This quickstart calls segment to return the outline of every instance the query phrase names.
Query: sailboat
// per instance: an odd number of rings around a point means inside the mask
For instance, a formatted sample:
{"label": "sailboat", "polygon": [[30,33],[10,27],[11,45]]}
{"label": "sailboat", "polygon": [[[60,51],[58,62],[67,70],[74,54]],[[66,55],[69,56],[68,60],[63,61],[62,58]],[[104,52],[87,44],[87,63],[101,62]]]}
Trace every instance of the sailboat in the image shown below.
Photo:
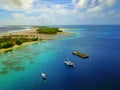
{"label": "sailboat", "polygon": [[64,64],[68,66],[75,66],[74,63],[69,60],[68,61],[68,56],[67,59],[67,60],[64,61]]}

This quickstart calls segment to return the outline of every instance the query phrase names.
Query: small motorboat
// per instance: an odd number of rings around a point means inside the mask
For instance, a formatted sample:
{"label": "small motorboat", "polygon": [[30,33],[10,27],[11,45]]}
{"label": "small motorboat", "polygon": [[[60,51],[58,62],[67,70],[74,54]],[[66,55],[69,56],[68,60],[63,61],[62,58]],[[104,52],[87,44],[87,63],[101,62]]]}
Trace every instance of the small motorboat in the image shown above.
{"label": "small motorboat", "polygon": [[44,80],[46,80],[46,74],[45,73],[41,73],[41,78]]}

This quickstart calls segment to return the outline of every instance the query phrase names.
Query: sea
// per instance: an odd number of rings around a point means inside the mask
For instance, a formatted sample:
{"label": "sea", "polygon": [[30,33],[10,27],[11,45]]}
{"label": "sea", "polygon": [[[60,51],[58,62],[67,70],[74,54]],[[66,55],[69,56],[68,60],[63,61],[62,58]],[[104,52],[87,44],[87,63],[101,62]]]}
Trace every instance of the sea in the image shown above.
{"label": "sea", "polygon": [[4,25],[6,26],[2,25],[4,26],[0,26],[0,33],[13,32],[20,31],[29,30],[33,27],[31,26],[26,26],[20,25],[22,26],[16,25]]}
{"label": "sea", "polygon": [[[70,34],[55,36],[55,40],[50,40],[37,43],[25,46],[0,54],[0,90],[120,90],[120,25],[64,25],[60,26],[55,26],[61,28],[65,31],[73,33],[71,34]],[[73,51],[78,51],[86,54],[90,57],[85,59],[79,57],[72,54]],[[69,67],[64,64],[65,59],[67,58],[75,64],[75,67]],[[45,73],[47,77],[46,81],[42,80],[41,76],[41,72]],[[4,29],[3,28],[2,30],[0,26],[0,30],[1,30],[5,32],[13,29],[10,28]],[[14,30],[21,30],[21,28],[14,28]]]}

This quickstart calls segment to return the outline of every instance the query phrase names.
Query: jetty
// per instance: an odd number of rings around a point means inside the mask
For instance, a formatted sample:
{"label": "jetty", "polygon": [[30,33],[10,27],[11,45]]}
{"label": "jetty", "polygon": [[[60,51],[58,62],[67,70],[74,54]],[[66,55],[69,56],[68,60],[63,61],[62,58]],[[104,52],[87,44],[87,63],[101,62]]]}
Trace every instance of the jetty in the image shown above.
{"label": "jetty", "polygon": [[75,51],[73,52],[72,53],[72,54],[78,56],[82,58],[86,58],[90,57],[86,54],[76,51]]}

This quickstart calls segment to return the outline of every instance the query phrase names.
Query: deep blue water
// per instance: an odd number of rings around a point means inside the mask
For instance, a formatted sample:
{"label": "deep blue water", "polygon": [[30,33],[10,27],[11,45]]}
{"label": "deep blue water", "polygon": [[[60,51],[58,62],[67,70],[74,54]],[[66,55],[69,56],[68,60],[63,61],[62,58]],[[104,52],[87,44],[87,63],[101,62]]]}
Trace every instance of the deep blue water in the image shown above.
{"label": "deep blue water", "polygon": [[[57,27],[65,28],[65,30],[72,32],[76,32],[72,35],[64,36],[64,38],[63,39],[63,35],[56,38],[60,38],[57,40],[47,41],[40,43],[29,45],[0,55],[0,71],[1,71],[6,68],[10,72],[5,74],[0,74],[0,90],[120,90],[120,36],[120,26],[109,26],[111,25],[104,26],[100,26],[94,25],[96,26],[59,26]],[[89,55],[89,59],[83,59],[76,56],[72,55],[72,51],[74,51],[75,50],[80,51],[85,53]],[[71,68],[64,65],[64,63],[63,63],[67,56],[68,56],[71,61],[75,63],[75,67]],[[40,74],[41,72],[45,72],[47,76],[47,80],[46,83],[41,80]],[[11,66],[7,66],[3,61],[14,61],[12,62],[18,61],[18,62]],[[13,68],[19,66],[25,69],[19,71],[15,71]]]}

